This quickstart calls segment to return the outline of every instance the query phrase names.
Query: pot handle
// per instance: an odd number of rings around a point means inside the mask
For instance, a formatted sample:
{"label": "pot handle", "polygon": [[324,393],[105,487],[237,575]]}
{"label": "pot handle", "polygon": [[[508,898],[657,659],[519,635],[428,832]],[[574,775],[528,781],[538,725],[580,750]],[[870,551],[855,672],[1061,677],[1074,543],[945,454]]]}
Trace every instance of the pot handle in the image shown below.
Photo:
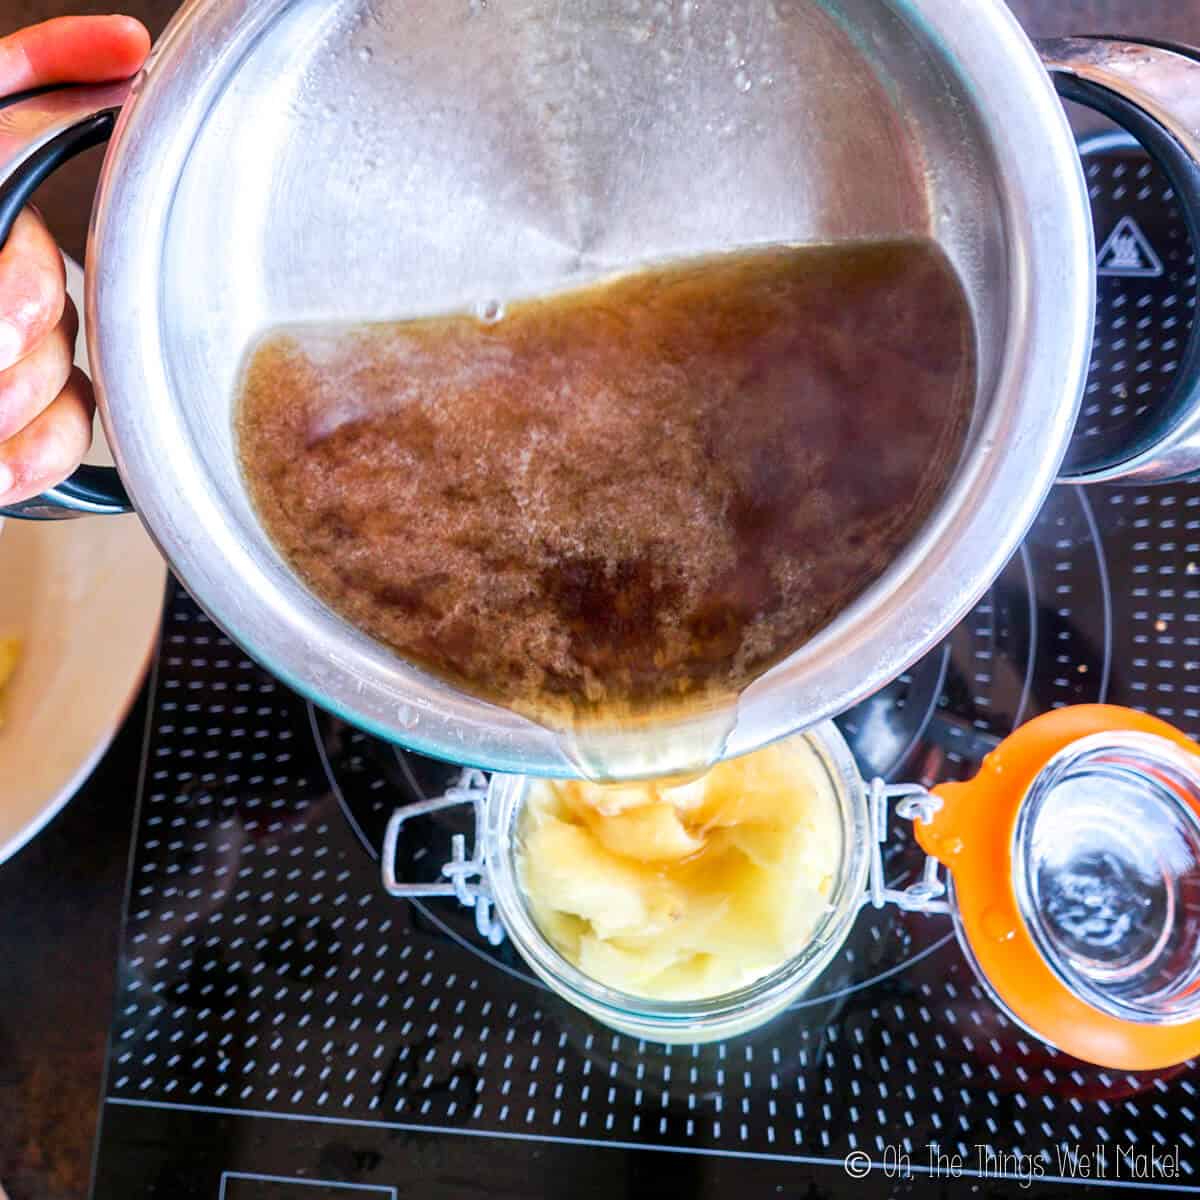
{"label": "pot handle", "polygon": [[[1148,41],[1098,38],[1064,38],[1039,41],[1038,50],[1060,96],[1093,108],[1125,128],[1155,160],[1173,187],[1193,246],[1200,254],[1200,50]],[[1120,452],[1060,476],[1060,483],[1145,483],[1177,481],[1200,472],[1200,322],[1196,322],[1169,393],[1160,404],[1158,422]]]}
{"label": "pot handle", "polygon": [[[18,215],[39,185],[60,165],[85,150],[110,138],[120,109],[130,94],[132,82],[98,86],[64,87],[0,100],[0,248],[5,244]],[[63,519],[92,514],[117,514],[132,511],[130,500],[115,468],[99,466],[81,466],[68,480],[38,496],[0,509],[0,515],[37,520]]]}

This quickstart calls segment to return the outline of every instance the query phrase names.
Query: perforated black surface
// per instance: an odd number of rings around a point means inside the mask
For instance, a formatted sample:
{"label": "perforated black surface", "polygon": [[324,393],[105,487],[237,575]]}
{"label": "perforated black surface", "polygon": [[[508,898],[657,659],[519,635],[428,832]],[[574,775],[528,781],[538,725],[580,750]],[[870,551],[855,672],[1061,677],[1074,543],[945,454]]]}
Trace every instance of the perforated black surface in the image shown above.
{"label": "perforated black surface", "polygon": [[[992,1005],[961,956],[946,920],[865,910],[845,950],[809,996],[763,1031],[723,1046],[660,1048],[612,1034],[569,1009],[537,984],[508,947],[488,948],[452,901],[409,906],[383,894],[371,851],[395,802],[443,786],[446,768],[405,757],[309,707],[251,664],[177,590],[170,598],[156,678],[95,1196],[288,1197],[321,1185],[330,1194],[503,1195],[618,1194],[683,1187],[686,1194],[741,1188],[818,1196],[899,1195],[882,1174],[889,1153],[907,1153],[916,1173],[905,1189],[933,1194],[1075,1195],[1100,1185],[1059,1183],[1061,1145],[1175,1153],[1179,1178],[1153,1180],[1170,1194],[1200,1190],[1197,1064],[1157,1075],[1124,1075],[1079,1065],[1014,1027]],[[1200,735],[1200,486],[1150,491],[1057,489],[1010,567],[943,648],[841,723],[865,768],[929,782],[968,774],[984,752],[1022,720],[1059,704],[1106,699],[1149,709]],[[1183,309],[1159,303],[1150,326],[1126,333],[1109,312],[1082,437],[1107,437],[1138,414],[1128,381],[1169,371],[1161,315]],[[1043,1176],[1026,1188],[1019,1162],[984,1164],[976,1147],[1040,1156]],[[965,1159],[961,1181],[922,1173],[930,1142]],[[1139,223],[1184,284],[1183,258],[1148,210]],[[912,873],[913,849],[898,835],[887,862],[895,881]],[[841,1165],[857,1149],[875,1159],[875,1174],[859,1183]],[[1152,340],[1114,365],[1120,337]],[[407,865],[418,871],[436,863],[417,846]],[[1125,179],[1104,160],[1093,181]]]}
{"label": "perforated black surface", "polygon": [[1077,432],[1066,462],[1067,469],[1084,470],[1092,461],[1119,458],[1141,440],[1154,434],[1156,402],[1172,384],[1193,326],[1197,282],[1195,256],[1173,191],[1162,172],[1135,146],[1119,136],[1097,140],[1117,143],[1090,156],[1085,168],[1097,237],[1097,316],[1090,373]]}

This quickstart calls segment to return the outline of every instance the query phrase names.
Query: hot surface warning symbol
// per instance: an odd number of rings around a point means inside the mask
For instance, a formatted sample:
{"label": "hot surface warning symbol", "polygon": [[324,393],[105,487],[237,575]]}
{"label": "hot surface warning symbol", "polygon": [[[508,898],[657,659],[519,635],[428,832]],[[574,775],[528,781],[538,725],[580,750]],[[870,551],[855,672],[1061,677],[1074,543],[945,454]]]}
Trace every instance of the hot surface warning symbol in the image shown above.
{"label": "hot surface warning symbol", "polygon": [[1097,254],[1097,273],[1102,276],[1157,277],[1163,275],[1163,263],[1132,216],[1124,216],[1117,224]]}

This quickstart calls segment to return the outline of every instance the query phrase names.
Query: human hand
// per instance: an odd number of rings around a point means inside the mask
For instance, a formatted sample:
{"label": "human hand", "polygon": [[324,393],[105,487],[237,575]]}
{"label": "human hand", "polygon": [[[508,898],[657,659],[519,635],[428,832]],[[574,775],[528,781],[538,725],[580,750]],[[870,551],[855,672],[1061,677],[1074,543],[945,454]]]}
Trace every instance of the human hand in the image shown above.
{"label": "human hand", "polygon": [[[65,271],[60,251],[39,215],[30,208],[20,214],[0,255],[0,504],[15,503],[53,486],[75,470],[90,446],[94,402],[89,379],[73,365],[79,318],[65,290]],[[28,27],[0,40],[0,97],[57,84],[114,82],[137,73],[149,50],[149,35],[140,23],[126,16],[65,17]]]}

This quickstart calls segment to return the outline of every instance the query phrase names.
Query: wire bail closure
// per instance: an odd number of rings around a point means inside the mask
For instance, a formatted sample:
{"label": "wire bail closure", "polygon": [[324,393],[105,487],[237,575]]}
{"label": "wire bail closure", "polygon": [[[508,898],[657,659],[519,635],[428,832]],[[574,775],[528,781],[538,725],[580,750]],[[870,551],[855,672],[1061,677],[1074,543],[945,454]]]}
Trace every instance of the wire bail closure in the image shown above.
{"label": "wire bail closure", "polygon": [[926,854],[920,880],[902,889],[888,887],[884,876],[883,847],[889,840],[889,821],[892,802],[899,817],[910,822],[928,822],[942,808],[942,800],[919,784],[886,784],[880,777],[874,777],[867,786],[871,823],[874,835],[870,865],[868,891],[863,901],[879,910],[891,903],[903,911],[931,914],[950,914],[950,905],[946,898],[947,888],[941,876],[941,864],[933,856]]}
{"label": "wire bail closure", "polygon": [[[487,880],[484,844],[485,808],[489,787],[489,775],[477,769],[464,769],[456,784],[439,797],[397,808],[392,814],[386,827],[381,858],[382,882],[389,895],[399,898],[455,897],[463,907],[474,908],[477,931],[494,947],[504,940],[505,930],[495,916],[491,894]],[[399,881],[396,872],[396,856],[402,827],[407,821],[463,804],[470,804],[474,813],[474,834],[471,857],[467,857],[464,834],[454,834],[451,839],[451,859],[440,867],[446,883],[410,883]]]}

